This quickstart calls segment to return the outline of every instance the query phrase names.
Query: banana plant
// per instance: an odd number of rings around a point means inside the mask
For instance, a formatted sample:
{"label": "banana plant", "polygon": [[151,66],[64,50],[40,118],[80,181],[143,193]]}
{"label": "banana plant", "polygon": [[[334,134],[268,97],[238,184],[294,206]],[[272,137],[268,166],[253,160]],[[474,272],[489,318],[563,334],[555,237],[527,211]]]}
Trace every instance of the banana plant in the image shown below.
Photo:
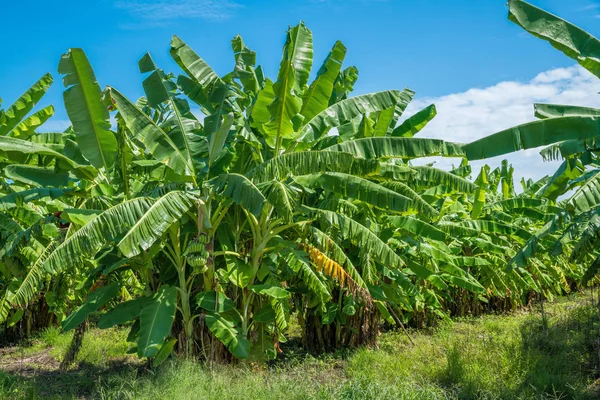
{"label": "banana plant", "polygon": [[[598,172],[597,159],[599,150],[596,143],[600,134],[600,110],[588,107],[548,104],[534,104],[535,115],[539,120],[505,130],[465,145],[464,150],[468,159],[473,160],[505,154],[523,149],[547,146],[540,153],[545,160],[564,159],[559,169],[534,192],[535,197],[555,201],[570,191],[574,191],[570,198],[559,202],[562,209],[535,234],[511,261],[509,265],[522,267],[530,261],[535,262],[534,255],[548,252],[550,244],[541,242],[553,242],[554,254],[560,254],[570,248],[566,244],[577,237],[587,226],[590,217],[587,213],[593,213],[599,200],[596,183]],[[600,78],[600,41],[585,31],[554,15],[521,0],[510,0],[508,4],[509,10],[509,19],[533,35],[549,43],[596,76]],[[597,269],[595,260],[591,265],[588,277],[592,277]],[[572,260],[582,260],[574,256]]]}
{"label": "banana plant", "polygon": [[[351,96],[359,69],[344,66],[346,47],[337,41],[310,82],[313,59],[312,32],[302,23],[288,30],[277,77],[269,79],[239,34],[232,40],[233,70],[221,77],[180,38],[174,35],[169,53],[183,72],[177,75],[160,69],[148,53],[138,62],[145,96],[133,102],[111,85],[102,92],[83,50],[71,49],[60,61],[59,72],[64,75],[64,101],[72,126],[63,133],[39,133],[35,131],[50,109],[27,116],[49,83],[47,78],[35,84],[13,108],[0,112],[2,179],[0,202],[1,286],[0,318],[12,323],[43,293],[64,330],[80,329],[91,312],[101,312],[100,329],[129,323],[132,351],[158,365],[173,352],[202,359],[259,361],[276,358],[293,315],[298,315],[306,348],[317,351],[376,343],[381,320],[388,325],[421,324],[427,319],[509,308],[527,301],[529,293],[537,291],[548,297],[583,279],[582,261],[599,265],[595,249],[598,178],[593,133],[596,110],[547,105],[535,106],[540,121],[466,145],[418,137],[420,131],[437,113],[433,104],[405,119],[403,114],[415,93],[408,89]],[[546,158],[566,157],[562,168],[538,182],[522,181],[523,193],[516,194],[512,168],[506,161],[497,169],[484,166],[473,181],[470,160],[541,144],[551,145],[543,152]],[[460,157],[461,164],[450,171],[414,165],[413,160],[431,156]],[[508,3],[516,21],[529,25],[528,13],[543,15],[522,1]],[[558,201],[560,195],[575,188],[572,198]],[[556,134],[536,136],[544,128]],[[589,60],[581,64],[594,69]]]}

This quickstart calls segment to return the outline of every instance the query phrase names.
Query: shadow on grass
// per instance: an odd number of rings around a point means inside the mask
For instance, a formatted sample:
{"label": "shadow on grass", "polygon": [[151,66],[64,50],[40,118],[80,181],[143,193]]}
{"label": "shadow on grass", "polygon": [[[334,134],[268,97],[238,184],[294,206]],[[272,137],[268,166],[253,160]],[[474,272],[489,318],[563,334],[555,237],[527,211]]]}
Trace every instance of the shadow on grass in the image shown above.
{"label": "shadow on grass", "polygon": [[600,399],[600,388],[592,382],[600,377],[598,351],[598,344],[600,324],[596,308],[589,306],[582,306],[553,317],[545,325],[541,317],[532,315],[525,318],[509,332],[500,332],[476,330],[463,337],[452,341],[446,354],[447,365],[439,377],[439,382],[458,398],[473,399],[514,399],[531,398],[554,399]]}
{"label": "shadow on grass", "polygon": [[62,373],[58,369],[46,370],[4,371],[0,371],[0,393],[4,396],[15,396],[10,399],[43,399],[86,398],[94,393],[100,380],[108,380],[112,377],[120,377],[124,375],[143,375],[148,372],[143,365],[121,360],[115,360],[102,367],[86,362],[80,362],[76,367]]}

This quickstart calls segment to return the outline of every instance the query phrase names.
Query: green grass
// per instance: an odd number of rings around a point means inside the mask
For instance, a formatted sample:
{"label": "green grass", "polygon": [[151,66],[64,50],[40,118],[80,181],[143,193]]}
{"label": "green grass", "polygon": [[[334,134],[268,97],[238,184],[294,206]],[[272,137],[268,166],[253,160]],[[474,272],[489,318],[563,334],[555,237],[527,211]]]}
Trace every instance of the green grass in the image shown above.
{"label": "green grass", "polygon": [[[173,360],[154,371],[144,371],[134,359],[123,355],[128,347],[124,330],[90,331],[85,338],[83,348],[73,369],[62,375],[52,370],[20,376],[18,371],[0,373],[0,398],[23,399],[40,398],[157,399],[278,399],[558,399],[591,399],[600,397],[594,380],[598,378],[598,342],[600,325],[597,311],[585,296],[571,296],[546,305],[549,317],[546,328],[542,322],[539,311],[521,312],[506,316],[489,316],[446,323],[430,331],[411,331],[414,347],[403,333],[391,332],[381,335],[378,350],[359,349],[314,357],[289,351],[286,358],[269,367],[238,367],[220,366],[209,368],[193,362]],[[71,336],[52,328],[17,353],[32,356],[44,354],[60,358],[68,346]],[[0,370],[7,361],[0,357]]]}

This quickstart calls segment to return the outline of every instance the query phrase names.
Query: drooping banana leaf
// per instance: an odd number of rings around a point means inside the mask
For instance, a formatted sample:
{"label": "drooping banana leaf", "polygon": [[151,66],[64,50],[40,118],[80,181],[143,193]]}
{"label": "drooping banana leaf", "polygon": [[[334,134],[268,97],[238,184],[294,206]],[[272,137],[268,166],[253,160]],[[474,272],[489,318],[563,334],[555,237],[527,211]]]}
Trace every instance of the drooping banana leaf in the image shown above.
{"label": "drooping banana leaf", "polygon": [[259,217],[262,209],[266,200],[262,193],[260,191],[249,179],[242,175],[231,173],[217,176],[209,181],[214,188],[215,191],[229,198],[257,217]]}
{"label": "drooping banana leaf", "polygon": [[600,136],[600,117],[568,117],[550,118],[527,123],[510,128],[464,145],[466,156],[469,160],[478,160],[502,155],[524,149],[528,149],[572,139],[589,139]]}
{"label": "drooping banana leaf", "polygon": [[166,194],[159,199],[155,201],[152,205],[136,223],[132,226],[119,243],[118,246],[121,251],[126,257],[131,258],[150,248],[154,243],[164,235],[167,230],[195,205],[201,201],[186,192],[174,191]]}
{"label": "drooping banana leaf", "polygon": [[409,179],[409,183],[418,183],[420,186],[431,187],[442,185],[448,188],[461,192],[471,193],[475,191],[478,186],[472,182],[443,170],[436,168],[425,166],[414,166],[410,168],[417,173],[414,176],[412,182]]}
{"label": "drooping banana leaf", "polygon": [[42,267],[50,273],[57,273],[74,264],[80,263],[85,259],[94,255],[106,244],[119,238],[140,220],[153,203],[152,199],[142,198],[136,198],[116,205],[108,209],[70,236],[48,256]]}
{"label": "drooping banana leaf", "polygon": [[312,188],[319,188],[325,190],[331,191],[340,195],[344,198],[348,197],[366,202],[377,207],[397,212],[406,211],[411,201],[409,198],[395,192],[369,180],[355,176],[341,173],[324,173],[320,174],[306,175],[294,177],[294,180],[302,185]]}
{"label": "drooping banana leaf", "polygon": [[550,202],[545,199],[530,198],[524,197],[514,197],[508,199],[500,200],[492,203],[488,203],[485,207],[487,209],[492,209],[499,208],[506,211],[511,211],[516,209],[525,208],[533,208],[541,210],[547,210]]}
{"label": "drooping banana leaf", "polygon": [[486,220],[465,220],[457,223],[458,225],[478,230],[480,232],[484,232],[493,234],[506,235],[512,235],[518,237],[527,241],[532,235],[524,229],[514,225],[510,225]]}
{"label": "drooping banana leaf", "polygon": [[[172,116],[167,123],[172,122],[174,126],[169,132],[169,136],[178,147],[186,159],[191,161],[194,155],[189,137],[193,134],[194,124],[197,123],[196,119],[190,111],[186,101],[177,97],[174,90],[176,86],[154,62],[149,53],[146,53],[139,62],[140,73],[152,72],[143,82],[144,89],[148,102],[151,106],[156,107],[164,102],[168,102],[169,108],[172,112]],[[195,176],[195,170],[191,173]]]}
{"label": "drooping banana leaf", "polygon": [[558,17],[532,5],[522,0],[509,0],[508,4],[509,10],[509,19],[523,28],[533,35],[548,42],[554,47],[562,52],[569,57],[575,60],[582,66],[596,76],[600,78],[600,41],[583,30]]}
{"label": "drooping banana leaf", "polygon": [[598,172],[591,177],[572,195],[568,201],[568,205],[577,213],[581,213],[600,206],[600,172]]}
{"label": "drooping banana leaf", "polygon": [[399,101],[401,92],[396,90],[387,91],[362,95],[346,99],[332,105],[316,115],[304,125],[297,135],[299,141],[310,143],[314,142],[321,138],[327,131],[333,127],[338,127],[347,122],[364,114],[394,108]]}
{"label": "drooping banana leaf", "polygon": [[85,302],[67,318],[62,323],[62,327],[64,331],[68,331],[83,323],[87,315],[97,310],[117,295],[121,287],[119,283],[112,283],[112,284],[99,288],[90,294],[88,296]]}
{"label": "drooping banana leaf", "polygon": [[568,140],[556,143],[549,146],[540,151],[540,154],[545,161],[552,161],[570,158],[572,156],[592,151],[596,151],[600,150],[600,137],[595,137],[590,139],[580,139]]}
{"label": "drooping banana leaf", "polygon": [[556,214],[552,220],[547,222],[544,226],[533,233],[522,248],[510,260],[507,265],[509,269],[522,268],[527,266],[528,259],[534,256],[540,250],[539,242],[546,237],[564,228],[567,217],[566,212],[563,212]]}
{"label": "drooping banana leaf", "polygon": [[541,119],[550,118],[570,116],[580,116],[584,117],[589,116],[600,116],[600,109],[585,107],[568,105],[548,104],[536,103],[534,106],[534,112],[536,117]]}
{"label": "drooping banana leaf", "polygon": [[69,180],[69,173],[58,173],[52,168],[46,168],[29,165],[10,164],[3,170],[6,177],[18,182],[20,182],[37,187],[67,187]]}
{"label": "drooping banana leaf", "polygon": [[403,183],[398,181],[394,181],[390,182],[382,182],[381,185],[404,196],[409,198],[411,202],[410,208],[415,210],[423,214],[426,218],[431,219],[435,218],[438,214],[437,210],[424,200],[418,193],[411,189],[409,185]]}
{"label": "drooping banana leaf", "polygon": [[363,225],[345,215],[325,210],[313,210],[317,215],[321,216],[326,223],[331,226],[335,226],[342,233],[343,237],[349,239],[357,245],[365,248],[382,264],[388,268],[393,269],[399,269],[405,266],[405,262],[384,242],[373,232]]}
{"label": "drooping banana leaf", "polygon": [[259,184],[258,187],[266,199],[274,208],[278,215],[282,217],[286,221],[291,222],[297,201],[296,202],[295,194],[292,189],[282,182],[275,180]]}
{"label": "drooping banana leaf", "polygon": [[164,162],[176,172],[181,175],[190,175],[193,170],[191,162],[179,148],[172,138],[163,130],[148,116],[144,113],[114,88],[109,88],[109,92],[127,127],[146,147],[156,160]]}
{"label": "drooping banana leaf", "polygon": [[313,269],[308,260],[307,255],[305,252],[291,248],[286,248],[283,252],[284,259],[287,266],[305,283],[308,288],[320,301],[324,303],[330,299],[331,295],[328,288]]}
{"label": "drooping banana leaf", "polygon": [[366,288],[366,285],[350,259],[346,254],[343,249],[336,244],[329,236],[317,228],[312,226],[311,225],[310,230],[313,239],[316,243],[320,250],[330,255],[330,257],[340,264],[354,281],[361,287]]}
{"label": "drooping banana leaf", "polygon": [[[70,167],[75,175],[81,178],[92,180],[97,176],[97,171],[93,166],[81,165],[65,155],[42,145],[33,142],[10,137],[0,136],[0,156],[7,158],[9,160],[13,160],[18,163],[22,162],[21,155],[45,155],[54,157],[62,163]],[[14,155],[20,156],[14,159]]]}
{"label": "drooping banana leaf", "polygon": [[570,257],[570,261],[576,261],[581,262],[586,255],[593,254],[598,247],[598,244],[600,240],[600,214],[598,213],[599,209],[596,209],[596,211],[589,220],[585,221],[580,229],[584,229],[574,247]]}
{"label": "drooping banana leaf", "polygon": [[0,211],[4,211],[27,204],[34,201],[44,199],[46,198],[55,199],[65,195],[74,194],[74,189],[60,188],[35,188],[16,192],[2,196],[0,196]]}
{"label": "drooping banana leaf", "polygon": [[327,148],[324,150],[347,152],[359,157],[367,159],[379,159],[400,158],[409,159],[421,157],[436,156],[462,157],[463,153],[460,145],[436,139],[410,138],[394,137],[373,137],[343,142]]}
{"label": "drooping banana leaf", "polygon": [[236,358],[243,359],[248,357],[250,349],[250,342],[243,334],[240,327],[239,327],[231,320],[217,313],[208,313],[205,317],[206,324],[210,330],[227,348]]}
{"label": "drooping banana leaf", "polygon": [[38,258],[32,263],[27,274],[14,294],[11,299],[9,299],[13,306],[17,306],[24,307],[33,299],[38,292],[38,288],[44,283],[47,275],[46,271],[42,267],[48,256],[56,249],[59,244],[59,241],[51,241],[45,249],[38,254]]}
{"label": "drooping banana leaf", "polygon": [[396,228],[404,229],[405,230],[420,237],[425,237],[433,240],[444,241],[448,238],[447,234],[433,226],[425,222],[415,218],[406,216],[390,216],[385,220]]}
{"label": "drooping banana leaf", "polygon": [[140,314],[140,327],[138,341],[138,357],[152,357],[156,356],[165,339],[170,332],[175,315],[177,302],[177,288],[166,285],[163,285],[153,297],[143,307]]}
{"label": "drooping banana leaf", "polygon": [[332,172],[346,173],[354,175],[365,176],[372,174],[376,174],[379,168],[378,161],[359,158],[349,153],[329,151],[306,151],[304,152],[294,152],[283,154],[266,161],[247,173],[247,176],[251,179],[258,182],[266,181],[274,179],[281,180],[291,176],[314,174],[327,171]]}

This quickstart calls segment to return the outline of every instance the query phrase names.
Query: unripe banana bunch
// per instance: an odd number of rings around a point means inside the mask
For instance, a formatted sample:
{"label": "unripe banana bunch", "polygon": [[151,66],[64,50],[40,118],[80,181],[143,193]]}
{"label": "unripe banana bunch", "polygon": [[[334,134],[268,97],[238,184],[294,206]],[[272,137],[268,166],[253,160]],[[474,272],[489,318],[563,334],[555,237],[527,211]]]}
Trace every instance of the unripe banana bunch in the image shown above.
{"label": "unripe banana bunch", "polygon": [[209,254],[206,249],[206,245],[208,242],[208,237],[205,235],[200,235],[198,238],[191,241],[188,244],[185,252],[188,264],[195,270],[200,273],[204,273],[208,268],[206,264]]}

